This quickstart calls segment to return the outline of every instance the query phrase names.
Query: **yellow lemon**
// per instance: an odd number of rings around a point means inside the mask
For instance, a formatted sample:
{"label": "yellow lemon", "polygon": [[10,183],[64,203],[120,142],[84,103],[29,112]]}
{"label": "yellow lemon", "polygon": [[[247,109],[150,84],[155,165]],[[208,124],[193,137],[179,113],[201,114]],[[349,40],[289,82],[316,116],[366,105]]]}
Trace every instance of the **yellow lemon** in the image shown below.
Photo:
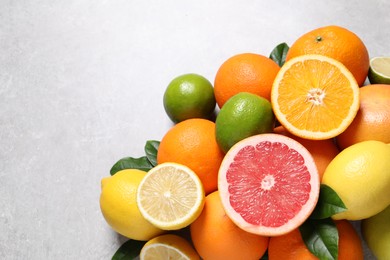
{"label": "yellow lemon", "polygon": [[347,207],[346,211],[337,214],[332,217],[336,219],[360,220],[373,216],[386,208],[390,203],[390,146],[380,141],[364,141],[353,145],[345,149],[334,158],[327,167],[323,176],[322,183],[331,187],[339,196]]}
{"label": "yellow lemon", "polygon": [[143,217],[140,212],[136,202],[136,194],[139,184],[146,174],[144,171],[133,169],[127,169],[118,172],[113,176],[104,178],[102,181],[102,189],[100,199],[100,205],[102,213],[106,221],[114,230],[122,235],[135,240],[141,240],[145,241],[162,233],[163,231],[154,226]]}
{"label": "yellow lemon", "polygon": [[140,254],[140,260],[162,260],[166,259],[177,260],[196,260],[200,259],[199,255],[188,241],[182,237],[172,234],[166,234],[154,238],[148,241],[143,247]]}

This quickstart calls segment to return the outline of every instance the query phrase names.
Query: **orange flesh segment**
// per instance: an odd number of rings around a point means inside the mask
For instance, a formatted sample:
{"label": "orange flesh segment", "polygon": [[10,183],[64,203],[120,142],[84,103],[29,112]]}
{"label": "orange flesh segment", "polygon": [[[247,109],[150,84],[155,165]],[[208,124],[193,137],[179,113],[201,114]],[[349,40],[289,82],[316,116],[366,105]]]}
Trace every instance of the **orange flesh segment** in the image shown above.
{"label": "orange flesh segment", "polygon": [[[299,129],[315,132],[325,132],[337,128],[350,113],[350,108],[354,100],[354,96],[350,80],[335,66],[325,61],[313,60],[304,60],[295,64],[285,72],[283,79],[279,82],[278,97],[278,101],[281,113],[285,115],[287,120],[295,127]],[[291,91],[292,87],[296,91]],[[319,67],[318,63],[322,63]]]}

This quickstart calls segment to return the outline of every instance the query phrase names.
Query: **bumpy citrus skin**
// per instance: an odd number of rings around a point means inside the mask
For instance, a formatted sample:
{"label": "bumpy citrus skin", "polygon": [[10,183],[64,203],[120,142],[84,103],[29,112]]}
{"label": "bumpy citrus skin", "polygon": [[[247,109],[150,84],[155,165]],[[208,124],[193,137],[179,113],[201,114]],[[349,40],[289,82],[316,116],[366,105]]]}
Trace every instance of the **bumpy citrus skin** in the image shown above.
{"label": "bumpy citrus skin", "polygon": [[358,143],[348,147],[338,154],[331,162],[328,166],[323,176],[322,183],[328,185],[337,193],[348,209],[331,217],[335,219],[360,220],[373,216],[386,208],[390,203],[390,146],[382,142],[373,140]]}
{"label": "bumpy citrus skin", "polygon": [[386,209],[375,215],[367,219],[365,219],[361,222],[362,226],[361,225],[363,237],[367,243],[368,246],[374,254],[378,259],[390,259],[390,205]]}
{"label": "bumpy citrus skin", "polygon": [[127,169],[118,172],[113,176],[104,178],[102,181],[102,189],[100,199],[100,205],[103,216],[109,225],[118,233],[131,239],[146,241],[155,236],[163,233],[163,231],[154,226],[143,217],[140,212],[136,202],[136,195],[137,189],[146,172],[134,169]]}
{"label": "bumpy citrus skin", "polygon": [[286,61],[298,56],[306,54],[321,54],[336,59],[345,65],[354,76],[359,86],[363,85],[367,76],[369,68],[369,56],[368,51],[362,40],[354,33],[343,27],[331,25],[332,26],[326,26],[315,29],[306,33],[297,39],[290,47],[286,57]]}
{"label": "bumpy citrus skin", "polygon": [[173,79],[169,84],[163,96],[163,103],[165,111],[171,120],[175,123],[177,123],[190,118],[204,118],[208,119],[211,117],[216,105],[213,86],[205,77],[197,74],[184,74]]}
{"label": "bumpy citrus skin", "polygon": [[368,74],[368,78],[370,83],[373,84],[390,84],[390,74],[389,70],[390,62],[390,57],[375,57],[370,60],[370,66]]}
{"label": "bumpy citrus skin", "polygon": [[254,94],[245,92],[237,94],[228,100],[222,108],[219,113],[216,120],[216,139],[219,146],[225,153],[237,142],[247,137],[263,133],[272,132],[273,130],[275,119],[272,109],[271,103],[266,99]]}

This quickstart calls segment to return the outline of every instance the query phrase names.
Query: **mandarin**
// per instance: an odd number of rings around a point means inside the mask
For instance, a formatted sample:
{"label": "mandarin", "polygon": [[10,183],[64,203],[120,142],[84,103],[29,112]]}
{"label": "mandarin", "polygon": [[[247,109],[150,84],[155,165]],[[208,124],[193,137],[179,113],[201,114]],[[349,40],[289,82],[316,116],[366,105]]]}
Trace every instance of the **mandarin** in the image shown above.
{"label": "mandarin", "polygon": [[207,260],[230,260],[228,259],[237,260],[235,259],[258,260],[263,256],[267,248],[269,239],[270,238],[249,233],[241,229],[233,223],[224,211],[220,197],[219,192],[215,191],[207,196],[206,199],[204,208],[201,214],[190,226],[191,238],[196,249],[202,259]]}
{"label": "mandarin", "polygon": [[336,138],[338,144],[341,150],[358,142],[369,140],[375,140],[390,143],[390,85],[375,84],[373,85],[368,85],[360,88],[360,108],[356,116],[347,129]]}
{"label": "mandarin", "polygon": [[343,27],[331,25],[315,29],[306,33],[297,39],[290,47],[286,57],[286,61],[298,56],[306,54],[321,54],[336,59],[345,65],[351,72],[360,86],[362,86],[367,78],[369,67],[369,56],[367,48],[361,39],[354,33]]}
{"label": "mandarin", "polygon": [[165,134],[160,143],[157,156],[158,165],[165,162],[173,162],[185,165],[194,171],[200,179],[203,185],[206,194],[216,190],[217,186],[218,170],[224,156],[224,154],[217,144],[215,133],[215,123],[205,119],[196,118],[185,120],[175,125]]}
{"label": "mandarin", "polygon": [[231,57],[224,62],[217,71],[214,83],[214,93],[218,105],[220,109],[229,98],[240,92],[247,92],[256,94],[269,100],[273,81],[280,68],[274,61],[269,58],[259,54],[249,53],[242,53]]}
{"label": "mandarin", "polygon": [[312,155],[318,170],[319,175],[321,180],[327,166],[339,152],[338,148],[333,140],[334,139],[317,140],[313,140],[305,139],[295,136],[289,132],[282,126],[279,126],[274,129],[275,133],[284,135],[294,139],[303,145]]}
{"label": "mandarin", "polygon": [[[309,251],[304,242],[301,236],[299,229],[296,229],[291,232],[281,236],[273,237],[272,236],[269,242],[268,253],[269,260],[277,260],[281,259],[286,260],[292,260],[299,259],[312,260],[319,259]],[[363,250],[360,238],[358,234],[350,222],[346,220],[340,220],[335,222],[339,234],[339,238],[338,259],[341,260],[345,259],[348,260],[363,260]]]}

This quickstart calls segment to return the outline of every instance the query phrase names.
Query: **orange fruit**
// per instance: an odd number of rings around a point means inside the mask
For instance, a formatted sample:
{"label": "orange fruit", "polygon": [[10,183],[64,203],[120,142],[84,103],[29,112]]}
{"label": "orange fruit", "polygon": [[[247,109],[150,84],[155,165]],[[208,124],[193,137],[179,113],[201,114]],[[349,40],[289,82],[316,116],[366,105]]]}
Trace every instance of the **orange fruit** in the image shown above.
{"label": "orange fruit", "polygon": [[[269,243],[268,252],[269,260],[277,260],[281,259],[286,260],[293,260],[297,259],[314,260],[319,259],[308,250],[301,236],[299,229],[295,229],[289,233],[281,236],[271,238]],[[338,259],[341,260],[345,259],[348,260],[363,260],[363,250],[360,238],[351,223],[346,220],[340,220],[335,222],[339,234],[339,238]]]}
{"label": "orange fruit", "polygon": [[345,28],[332,25],[334,26],[327,26],[316,29],[306,33],[297,39],[290,47],[285,60],[287,61],[295,57],[307,54],[321,54],[336,59],[347,67],[354,76],[359,86],[363,85],[367,77],[369,68],[369,55],[366,47],[361,39],[354,33]]}
{"label": "orange fruit", "polygon": [[218,190],[207,196],[204,208],[201,214],[190,226],[190,234],[195,248],[202,259],[207,260],[226,260],[233,259],[231,260],[241,259],[256,260],[260,259],[267,249],[269,238],[249,233],[241,229],[234,224],[226,214],[222,206]]}
{"label": "orange fruit", "polygon": [[359,87],[354,77],[344,65],[336,60],[322,55],[302,55],[290,60],[283,65],[276,78],[273,84],[271,96],[271,102],[276,117],[281,124],[291,133],[302,138],[317,140],[329,139],[338,135],[346,129],[353,120],[359,108]]}
{"label": "orange fruit", "polygon": [[285,130],[283,126],[279,126],[274,129],[274,133],[285,135],[297,141],[305,147],[312,155],[317,167],[319,175],[321,180],[326,168],[333,159],[339,152],[339,150],[333,139],[317,140],[310,140],[301,138],[294,135]]}
{"label": "orange fruit", "polygon": [[201,180],[206,194],[207,194],[217,189],[217,180],[218,170],[224,155],[216,142],[215,129],[215,123],[205,119],[196,118],[185,120],[173,126],[163,137],[160,143],[157,156],[158,165],[165,162],[173,162],[185,165],[195,172]]}
{"label": "orange fruit", "polygon": [[232,221],[245,231],[264,236],[275,236],[287,233],[301,225],[311,214],[318,200],[320,184],[319,175],[313,158],[306,148],[293,139],[283,135],[273,134],[261,134],[249,137],[240,141],[233,146],[225,156],[220,167],[218,178],[218,188],[225,211]]}
{"label": "orange fruit", "polygon": [[340,149],[344,149],[358,142],[369,140],[375,140],[390,143],[390,85],[373,84],[375,85],[368,85],[360,88],[360,108],[355,118],[348,128],[336,138]]}
{"label": "orange fruit", "polygon": [[259,95],[269,100],[273,81],[274,81],[276,75],[280,68],[274,61],[269,58],[259,54],[249,53],[242,53],[231,57],[224,62],[217,71],[214,83],[214,93],[218,105],[220,109],[229,98],[240,92],[247,92]]}

